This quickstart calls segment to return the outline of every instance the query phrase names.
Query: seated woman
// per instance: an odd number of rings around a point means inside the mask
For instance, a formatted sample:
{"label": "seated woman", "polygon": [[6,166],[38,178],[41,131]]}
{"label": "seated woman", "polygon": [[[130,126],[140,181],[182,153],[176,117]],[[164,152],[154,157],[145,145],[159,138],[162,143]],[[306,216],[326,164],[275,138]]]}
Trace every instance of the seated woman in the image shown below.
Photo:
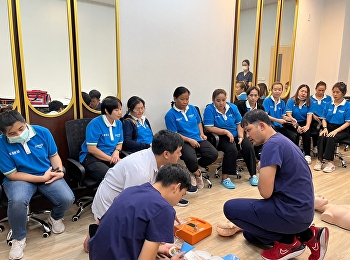
{"label": "seated woman", "polygon": [[[207,137],[204,135],[201,117],[198,113],[197,109],[192,105],[189,104],[190,91],[186,88],[181,86],[176,88],[173,94],[174,101],[172,103],[172,107],[165,116],[165,122],[167,129],[173,132],[177,132],[183,138],[184,144],[181,151],[182,153],[181,160],[182,158],[191,174],[191,181],[193,186],[197,186],[197,188],[203,188],[204,186],[201,171],[198,166],[205,167],[213,163],[218,158],[218,152],[208,140],[207,142]],[[201,155],[198,161],[197,159],[197,154]]]}
{"label": "seated woman", "polygon": [[[245,113],[250,111],[253,109],[259,109],[264,110],[264,108],[260,102],[259,101],[259,88],[254,86],[247,89],[247,97],[248,97],[246,101],[238,100],[234,101],[242,117],[242,119],[245,114]],[[254,147],[256,158],[260,159],[259,153],[260,153],[262,146],[260,145],[258,146],[254,146]]]}
{"label": "seated woman", "polygon": [[118,162],[120,160],[119,153],[122,150],[123,136],[122,122],[119,120],[122,114],[122,104],[120,100],[113,96],[108,96],[101,102],[101,115],[91,120],[86,129],[86,139],[82,145],[82,148],[79,159],[85,169],[87,175],[93,179],[100,182],[104,177],[108,169]]}
{"label": "seated woman", "polygon": [[264,83],[258,83],[257,86],[259,89],[259,94],[260,98],[259,98],[258,102],[262,104],[264,100],[269,94],[268,88],[266,84]]}
{"label": "seated woman", "polygon": [[245,81],[238,81],[236,84],[236,96],[238,100],[246,100],[247,98],[247,94],[246,92],[249,86],[248,85]]}
{"label": "seated woman", "polygon": [[[321,81],[316,84],[315,90],[315,94],[311,96],[310,100],[313,110],[313,119],[311,123],[311,128],[310,132],[319,132],[322,123],[322,119],[320,118],[327,103],[332,102],[332,98],[328,95],[325,94],[326,88],[326,83],[322,81]],[[316,135],[312,135],[313,147],[313,151],[314,155],[318,154],[317,144],[319,135],[318,134]]]}
{"label": "seated woman", "polygon": [[350,103],[346,101],[344,97],[347,91],[347,85],[342,82],[338,82],[332,87],[333,102],[328,103],[325,108],[321,117],[322,121],[322,127],[323,129],[320,133],[317,148],[318,146],[318,159],[314,167],[314,170],[318,171],[322,170],[322,160],[324,159],[328,161],[326,165],[323,170],[323,172],[330,173],[335,170],[335,166],[333,162],[336,143],[348,137],[349,135],[349,131],[348,127],[350,124]]}
{"label": "seated woman", "polygon": [[227,97],[226,91],[222,89],[216,89],[212,95],[212,99],[213,103],[208,105],[205,109],[204,114],[204,125],[207,131],[219,135],[219,141],[217,149],[223,151],[224,155],[222,163],[222,180],[221,182],[224,187],[230,189],[234,189],[235,187],[229,177],[230,173],[232,175],[236,173],[236,163],[238,152],[238,150],[241,150],[243,158],[246,164],[251,177],[249,180],[252,186],[258,186],[258,179],[256,175],[256,160],[254,148],[251,142],[246,138],[244,138],[244,130],[240,125],[242,118],[236,105],[233,104],[226,101]]}
{"label": "seated woman", "polygon": [[283,91],[283,85],[279,82],[274,82],[271,88],[272,95],[266,98],[263,102],[263,106],[270,119],[275,130],[288,138],[293,142],[296,143],[297,134],[294,132],[284,127],[284,124],[290,124],[295,125],[297,121],[287,121],[286,115],[286,111],[285,102],[280,98]]}
{"label": "seated woman", "polygon": [[152,129],[148,120],[144,115],[145,108],[145,104],[144,100],[137,96],[133,96],[128,100],[127,105],[128,111],[124,116],[122,120],[123,124],[123,131],[124,135],[123,150],[129,153],[133,153],[137,151],[149,148],[151,143],[152,143],[153,137]]}
{"label": "seated woman", "polygon": [[3,134],[0,135],[0,170],[5,176],[2,186],[8,199],[7,217],[12,230],[12,245],[8,259],[21,259],[23,256],[23,250],[26,245],[27,208],[33,195],[38,191],[50,200],[54,206],[48,219],[52,232],[58,234],[64,232],[65,227],[62,221],[66,210],[70,208],[74,201],[74,195],[64,179],[63,166],[53,137],[48,129],[40,126],[26,124],[25,119],[15,110],[9,110],[0,114],[0,130]]}
{"label": "seated woman", "polygon": [[287,120],[291,121],[295,121],[298,123],[294,126],[290,126],[289,128],[297,133],[297,137],[295,143],[298,147],[299,143],[299,137],[302,136],[304,154],[306,162],[311,165],[311,158],[310,154],[311,148],[311,144],[310,127],[312,119],[312,111],[310,99],[310,89],[308,85],[302,83],[298,88],[294,96],[287,101],[286,110]]}

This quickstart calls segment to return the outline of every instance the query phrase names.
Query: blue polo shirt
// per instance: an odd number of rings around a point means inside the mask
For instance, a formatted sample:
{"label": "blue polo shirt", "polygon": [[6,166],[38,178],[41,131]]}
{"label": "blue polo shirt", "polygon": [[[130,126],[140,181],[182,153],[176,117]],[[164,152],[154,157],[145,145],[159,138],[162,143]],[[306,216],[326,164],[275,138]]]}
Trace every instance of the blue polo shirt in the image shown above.
{"label": "blue polo shirt", "polygon": [[286,105],[286,113],[291,113],[293,118],[295,118],[297,121],[298,122],[306,121],[307,117],[308,114],[312,114],[311,103],[310,106],[307,106],[305,101],[301,106],[296,105],[294,98],[289,98]]}
{"label": "blue polo shirt", "polygon": [[[52,166],[49,158],[57,154],[57,147],[51,133],[48,129],[41,126],[33,125],[32,126],[27,124],[29,131],[29,139],[26,144],[16,143],[9,143],[5,134],[0,135],[0,171],[6,176],[17,171],[39,176],[43,176],[46,171]],[[4,183],[10,180],[6,177]]]}
{"label": "blue polo shirt", "polygon": [[165,116],[165,123],[168,130],[178,133],[184,136],[195,140],[198,142],[204,141],[200,137],[200,133],[198,125],[201,121],[200,115],[198,113],[196,108],[192,105],[187,105],[186,111],[182,111],[178,109],[174,105],[167,113]]}
{"label": "blue polo shirt", "polygon": [[338,106],[335,106],[334,102],[327,103],[323,111],[321,118],[326,120],[329,123],[340,125],[344,124],[346,122],[350,122],[350,103],[344,99]]}
{"label": "blue polo shirt", "polygon": [[[263,105],[264,109],[268,115],[277,119],[282,119],[283,116],[286,115],[286,109],[285,102],[281,99],[280,98],[276,104],[272,95],[268,97],[263,100]],[[276,128],[280,128],[283,126],[282,125],[276,122],[272,121],[271,122]]]}
{"label": "blue polo shirt", "polygon": [[324,95],[324,96],[321,100],[317,100],[315,94],[310,97],[310,100],[312,104],[312,110],[314,114],[320,117],[322,114],[325,107],[327,103],[332,102],[332,98],[328,95]]}
{"label": "blue polo shirt", "polygon": [[110,157],[115,150],[115,147],[119,144],[123,143],[123,133],[122,124],[120,120],[115,120],[112,125],[107,120],[105,115],[101,115],[91,120],[86,129],[86,139],[82,145],[82,149],[80,153],[79,160],[82,163],[86,156],[89,152],[88,151],[87,146],[95,146]]}
{"label": "blue polo shirt", "polygon": [[314,214],[314,191],[312,179],[312,174],[308,165],[299,147],[298,147],[286,137],[279,133],[276,133],[263,145],[261,154],[260,167],[263,168],[268,166],[277,165],[277,171],[275,177],[273,191],[271,197],[265,200],[273,201],[276,210],[276,214],[286,219],[290,219],[294,222],[306,223],[310,224],[313,220]]}
{"label": "blue polo shirt", "polygon": [[247,100],[247,96],[246,92],[243,92],[237,96],[237,99],[242,100]]}
{"label": "blue polo shirt", "polygon": [[227,101],[226,106],[225,114],[223,114],[217,110],[214,104],[213,103],[209,105],[205,108],[204,115],[204,126],[207,127],[214,126],[220,128],[225,129],[231,132],[231,134],[236,138],[238,134],[237,129],[237,125],[241,123],[242,117],[236,105],[228,102]]}
{"label": "blue polo shirt", "polygon": [[98,229],[94,237],[89,240],[89,254],[90,260],[111,259],[138,259],[140,253],[145,240],[156,242],[162,242],[173,243],[174,237],[173,227],[174,227],[175,210],[149,182],[139,186],[134,186],[126,189],[118,196],[114,199],[113,203],[101,219]]}

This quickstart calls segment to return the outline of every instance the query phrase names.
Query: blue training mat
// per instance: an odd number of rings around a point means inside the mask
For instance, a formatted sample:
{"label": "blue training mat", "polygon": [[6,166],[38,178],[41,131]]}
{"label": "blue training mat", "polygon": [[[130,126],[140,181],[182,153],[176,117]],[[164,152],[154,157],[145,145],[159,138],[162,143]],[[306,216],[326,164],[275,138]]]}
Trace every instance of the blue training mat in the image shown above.
{"label": "blue training mat", "polygon": [[225,260],[240,260],[238,257],[232,254],[229,254],[225,256],[222,258]]}
{"label": "blue training mat", "polygon": [[180,253],[181,252],[186,252],[186,253],[194,249],[195,247],[185,242],[184,242],[181,247]]}

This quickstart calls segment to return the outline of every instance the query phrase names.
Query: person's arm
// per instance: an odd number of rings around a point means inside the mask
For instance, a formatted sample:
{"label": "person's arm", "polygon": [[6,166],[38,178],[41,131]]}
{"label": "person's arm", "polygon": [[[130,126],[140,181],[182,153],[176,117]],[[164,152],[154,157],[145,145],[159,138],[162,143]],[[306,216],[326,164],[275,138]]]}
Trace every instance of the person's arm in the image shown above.
{"label": "person's arm", "polygon": [[132,138],[135,136],[137,139],[136,131],[137,133],[137,128],[135,123],[131,120],[133,119],[124,119],[123,124],[124,139],[123,146],[124,144],[124,149],[128,151],[132,151],[146,149],[150,147],[150,145],[145,143],[138,142]]}
{"label": "person's arm", "polygon": [[56,180],[63,178],[64,176],[63,168],[62,163],[60,156],[59,156],[57,152],[54,156],[49,157],[52,167],[53,171],[51,173],[51,178],[47,181],[44,183],[47,184],[54,182]]}
{"label": "person's arm", "polygon": [[140,253],[138,260],[152,260],[156,259],[156,257],[159,247],[160,243],[158,242],[153,242],[146,240],[145,240]]}
{"label": "person's arm", "polygon": [[241,144],[243,140],[244,136],[244,130],[239,123],[238,125],[237,123],[238,141],[239,139],[238,144]]}
{"label": "person's arm", "polygon": [[207,137],[204,133],[202,123],[201,121],[199,124],[198,122],[198,126],[200,134],[200,138],[203,140],[207,140]]}
{"label": "person's arm", "polygon": [[275,177],[277,168],[277,165],[269,165],[271,166],[267,166],[260,169],[259,174],[259,179],[258,188],[261,196],[265,199],[266,199],[270,198],[273,192],[274,186]]}
{"label": "person's arm", "polygon": [[234,142],[234,138],[231,132],[225,129],[216,127],[217,126],[207,126],[205,127],[208,132],[213,133],[219,135],[227,135],[225,136],[229,137],[231,143]]}
{"label": "person's arm", "polygon": [[39,176],[21,172],[16,171],[10,174],[6,175],[6,177],[10,179],[12,181],[25,181],[29,182],[36,183],[46,182],[50,180],[52,173],[52,167],[50,167],[44,174],[43,176]]}
{"label": "person's arm", "polygon": [[108,163],[111,159],[111,156],[108,155],[103,152],[98,148],[97,147],[97,146],[88,145],[87,148],[89,153],[96,157],[98,159],[104,161],[108,161]]}
{"label": "person's arm", "polygon": [[346,122],[339,127],[334,130],[327,135],[327,137],[333,137],[338,133],[344,131],[348,126],[349,128],[350,122]]}

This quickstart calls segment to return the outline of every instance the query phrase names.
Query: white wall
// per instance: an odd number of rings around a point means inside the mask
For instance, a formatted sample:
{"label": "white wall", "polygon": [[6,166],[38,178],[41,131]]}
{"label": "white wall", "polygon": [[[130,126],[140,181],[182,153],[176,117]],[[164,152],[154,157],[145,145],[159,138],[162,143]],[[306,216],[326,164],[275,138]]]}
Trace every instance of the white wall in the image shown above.
{"label": "white wall", "polygon": [[203,108],[206,104],[211,102],[212,91],[219,86],[229,91],[231,81],[234,1],[228,0],[180,0],[176,1],[168,0],[150,0],[146,1],[134,0],[120,0],[120,18],[122,99],[125,107],[128,98],[133,95],[138,95],[146,101],[146,114],[150,121],[154,130],[157,131],[165,127],[164,116],[170,107],[170,103],[173,99],[172,95],[175,88],[181,85],[186,86],[191,92],[190,102]]}

